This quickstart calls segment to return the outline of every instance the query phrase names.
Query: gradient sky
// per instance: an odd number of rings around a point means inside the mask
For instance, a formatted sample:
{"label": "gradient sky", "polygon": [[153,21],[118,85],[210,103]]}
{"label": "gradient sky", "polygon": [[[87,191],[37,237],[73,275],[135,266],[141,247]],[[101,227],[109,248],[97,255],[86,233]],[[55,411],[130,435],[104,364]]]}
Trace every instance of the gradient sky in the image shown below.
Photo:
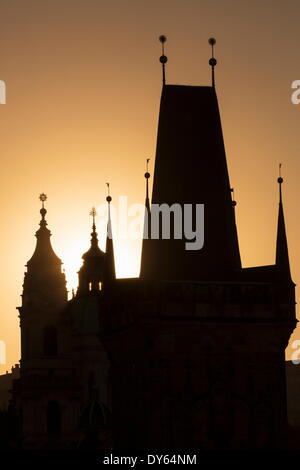
{"label": "gradient sky", "polygon": [[[144,185],[145,158],[150,157],[151,172],[154,162],[161,81],[159,34],[167,35],[167,83],[199,85],[210,84],[208,37],[215,36],[217,40],[215,54],[217,58],[216,81],[231,183],[235,189],[236,211],[243,266],[274,264],[278,195],[277,179],[278,165],[282,161],[284,204],[293,282],[300,283],[300,227],[298,214],[300,158],[299,137],[300,105],[291,104],[291,82],[300,78],[299,59],[299,31],[300,1],[266,1],[216,0],[209,2],[194,0],[109,1],[93,0],[0,0],[0,79],[7,83],[7,105],[0,105],[0,141],[1,271],[0,338],[7,344],[7,364],[0,367],[0,374],[19,360],[19,324],[16,306],[20,306],[24,266],[33,253],[35,242],[34,234],[38,227],[40,203],[37,196],[43,191],[47,193],[47,216],[54,249],[64,262],[70,288],[74,285],[81,254],[89,247],[91,223],[89,208],[103,204],[106,194],[105,181],[110,181],[114,202],[121,195],[127,195],[130,203],[143,203]],[[139,273],[139,242],[115,241],[118,276],[133,276]],[[299,328],[291,339],[300,339]]]}

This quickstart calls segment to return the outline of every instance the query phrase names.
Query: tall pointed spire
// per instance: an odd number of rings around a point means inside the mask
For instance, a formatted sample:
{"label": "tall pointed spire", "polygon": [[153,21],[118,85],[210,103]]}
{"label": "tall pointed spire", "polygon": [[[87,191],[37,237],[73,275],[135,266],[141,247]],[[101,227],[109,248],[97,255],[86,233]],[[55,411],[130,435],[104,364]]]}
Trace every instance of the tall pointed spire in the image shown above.
{"label": "tall pointed spire", "polygon": [[282,187],[283,179],[281,175],[281,164],[279,164],[279,176],[277,180],[279,185],[279,203],[278,220],[277,231],[276,254],[276,265],[280,278],[283,278],[287,280],[291,280],[290,268],[289,259],[287,239],[286,234],[284,214],[283,208],[282,195]]}
{"label": "tall pointed spire", "polygon": [[161,41],[162,47],[162,54],[159,59],[162,65],[162,81],[164,86],[166,83],[165,65],[166,64],[168,60],[167,56],[165,56],[164,51],[164,45],[167,39],[166,36],[162,35],[159,38],[160,43]]}
{"label": "tall pointed spire", "polygon": [[116,278],[115,271],[114,251],[113,244],[112,233],[111,216],[110,205],[112,198],[110,195],[110,187],[109,183],[106,183],[107,187],[108,193],[106,200],[108,204],[108,221],[107,226],[106,249],[105,259],[104,274],[104,283],[112,280]]}
{"label": "tall pointed spire", "polygon": [[214,56],[214,46],[216,43],[216,39],[214,38],[209,38],[209,40],[208,41],[212,48],[212,56],[209,61],[209,65],[211,66],[212,70],[212,86],[215,87],[215,79],[214,68],[217,64],[217,61]]}
{"label": "tall pointed spire", "polygon": [[93,207],[90,212],[90,216],[92,217],[93,222],[92,226],[91,239],[91,246],[89,250],[85,253],[84,253],[82,257],[85,261],[92,258],[103,258],[104,254],[99,247],[98,242],[98,238],[96,229],[95,218],[97,214],[97,213],[94,207]]}

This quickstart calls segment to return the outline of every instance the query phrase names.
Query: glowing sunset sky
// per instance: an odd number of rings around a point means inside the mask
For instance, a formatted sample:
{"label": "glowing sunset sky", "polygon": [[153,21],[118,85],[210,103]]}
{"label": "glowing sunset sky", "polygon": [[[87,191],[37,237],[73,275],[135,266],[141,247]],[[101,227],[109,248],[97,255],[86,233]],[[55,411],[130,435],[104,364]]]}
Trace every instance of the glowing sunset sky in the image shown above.
{"label": "glowing sunset sky", "polygon": [[[0,105],[1,132],[0,137],[1,273],[0,338],[7,344],[7,364],[0,367],[0,374],[19,360],[19,324],[16,307],[20,305],[25,265],[33,253],[40,215],[39,193],[47,193],[47,218],[55,251],[64,262],[70,288],[74,286],[81,255],[89,246],[91,226],[90,209],[104,203],[106,194],[105,182],[109,180],[114,203],[123,195],[128,196],[128,204],[143,203],[145,160],[150,157],[150,170],[153,174],[161,81],[159,34],[165,34],[168,38],[166,45],[168,84],[210,85],[210,69],[207,63],[211,53],[206,39],[216,36],[216,81],[231,183],[235,190],[237,223],[243,266],[274,264],[278,197],[277,177],[278,163],[282,162],[284,204],[293,282],[300,283],[300,244],[299,202],[300,148],[299,139],[300,105],[291,104],[291,83],[299,78],[300,1],[246,1],[216,0],[209,2],[194,0],[137,1],[65,0],[10,0],[0,5],[0,79],[7,83],[7,105]],[[140,241],[115,240],[118,276],[137,276],[139,271]],[[292,339],[300,339],[300,333],[297,329]]]}

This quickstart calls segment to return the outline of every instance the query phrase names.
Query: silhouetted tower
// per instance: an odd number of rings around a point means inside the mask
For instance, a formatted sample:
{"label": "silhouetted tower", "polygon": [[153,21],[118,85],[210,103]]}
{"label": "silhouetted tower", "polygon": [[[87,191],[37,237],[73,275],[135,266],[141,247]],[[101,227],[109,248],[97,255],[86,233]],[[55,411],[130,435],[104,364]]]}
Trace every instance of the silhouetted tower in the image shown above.
{"label": "silhouetted tower", "polygon": [[[151,229],[158,220],[153,220],[154,209],[164,204],[172,208],[169,215],[170,238],[165,238],[161,229],[158,238],[143,241],[140,279],[117,280],[106,309],[106,326],[105,343],[112,361],[113,379],[114,447],[118,449],[263,449],[284,447],[286,435],[285,349],[291,334],[296,325],[294,285],[291,281],[281,195],[281,175],[277,244],[275,265],[242,269],[235,219],[235,203],[232,199],[214,78],[215,60],[212,56],[212,86],[187,86],[163,84],[159,117],[154,178],[151,206]],[[196,229],[204,231],[204,246],[197,250],[186,249],[186,243],[193,241],[190,233]],[[204,204],[204,225],[196,219],[197,204]],[[175,230],[182,228],[182,237],[175,237]],[[177,220],[174,204],[180,208]]]}
{"label": "silhouetted tower", "polygon": [[[76,296],[71,299],[68,306],[68,314],[71,319],[72,345],[73,350],[72,355],[78,376],[83,387],[83,402],[85,407],[89,403],[90,397],[90,383],[93,382],[94,391],[97,395],[103,406],[110,407],[109,362],[105,351],[99,339],[103,326],[103,299],[106,271],[107,260],[111,255],[103,252],[99,247],[95,221],[96,211],[94,207],[90,213],[93,219],[91,238],[91,245],[88,251],[82,256],[83,264],[79,271],[79,284]],[[109,223],[110,217],[107,218]]]}
{"label": "silhouetted tower", "polygon": [[45,218],[47,212],[44,206],[46,199],[46,195],[41,193],[40,198],[42,202],[40,227],[36,234],[37,241],[35,250],[33,255],[27,263],[27,272],[25,273],[22,298],[22,306],[18,308],[20,315],[21,339],[21,370],[23,374],[27,367],[31,368],[37,358],[39,360],[41,356],[56,355],[60,345],[59,331],[57,326],[60,319],[60,313],[67,302],[67,295],[65,275],[62,271],[62,262],[54,252],[50,241],[51,233],[47,226]]}
{"label": "silhouetted tower", "polygon": [[[78,447],[86,439],[89,432],[93,433],[94,445],[101,446],[109,445],[110,430],[109,426],[110,406],[109,362],[106,353],[99,339],[103,325],[103,297],[102,286],[106,255],[99,248],[95,222],[96,210],[92,208],[91,215],[93,219],[90,249],[83,256],[83,265],[79,272],[79,285],[76,296],[74,292],[71,300],[67,302],[67,296],[65,276],[61,271],[61,261],[53,251],[50,241],[50,232],[47,228],[45,204],[46,197],[43,193],[40,197],[42,203],[40,229],[36,232],[37,242],[35,251],[27,266],[27,273],[25,274],[22,307],[19,308],[20,316],[22,350],[20,379],[14,382],[13,395],[16,409],[22,422],[22,448],[27,449],[62,449]],[[86,409],[94,412],[89,416],[90,420],[86,421]],[[91,383],[93,394],[91,398]]]}
{"label": "silhouetted tower", "polygon": [[[65,406],[67,397],[66,391],[73,382],[70,359],[68,357],[68,343],[70,336],[64,325],[64,311],[67,304],[67,294],[65,277],[61,267],[62,263],[53,250],[50,240],[51,232],[47,227],[45,203],[46,195],[41,193],[40,198],[42,203],[40,227],[36,234],[37,241],[34,253],[28,262],[23,285],[22,306],[18,308],[19,312],[21,333],[21,346],[20,379],[14,382],[13,395],[21,423],[21,431],[23,447],[27,449],[33,449],[42,446],[60,442],[61,436],[66,430],[67,424],[65,420],[63,410]],[[58,379],[59,375],[64,377],[64,382]],[[76,387],[74,387],[74,397],[76,393]]]}

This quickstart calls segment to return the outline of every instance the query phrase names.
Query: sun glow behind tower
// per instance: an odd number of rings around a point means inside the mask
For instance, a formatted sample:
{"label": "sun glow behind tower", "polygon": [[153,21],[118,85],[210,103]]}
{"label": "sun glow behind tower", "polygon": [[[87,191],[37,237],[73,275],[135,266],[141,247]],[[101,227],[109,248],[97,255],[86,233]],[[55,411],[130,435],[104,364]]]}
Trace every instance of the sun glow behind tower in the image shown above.
{"label": "sun glow behind tower", "polygon": [[[88,230],[81,234],[81,236],[75,235],[72,241],[66,239],[58,240],[56,244],[59,248],[59,252],[61,256],[63,263],[62,267],[65,271],[67,282],[67,287],[69,294],[69,298],[72,294],[72,289],[77,290],[78,284],[78,272],[82,264],[82,254],[88,249],[90,236]],[[116,274],[117,278],[137,277],[139,274],[140,264],[141,240],[119,240],[118,238],[114,238],[114,246],[116,269]],[[104,252],[105,248],[105,234],[99,232],[99,246]]]}
{"label": "sun glow behind tower", "polygon": [[[115,190],[143,202],[142,174],[145,156],[154,154],[153,142],[157,126],[157,108],[161,83],[161,71],[157,58],[157,35],[163,31],[168,35],[167,54],[169,58],[167,78],[168,83],[211,84],[211,74],[206,62],[211,56],[206,40],[213,32],[218,39],[218,60],[216,83],[222,108],[222,117],[230,171],[238,202],[237,215],[243,265],[266,264],[273,262],[276,221],[274,207],[276,196],[274,178],[277,163],[284,157],[287,230],[291,247],[291,268],[295,282],[299,282],[299,224],[297,219],[299,182],[298,129],[300,106],[292,105],[290,83],[299,77],[295,61],[299,34],[299,6],[275,3],[270,11],[269,4],[255,0],[245,9],[243,2],[236,2],[229,18],[227,3],[223,0],[187,8],[185,2],[171,1],[148,4],[134,0],[132,9],[124,2],[117,1],[118,7],[109,3],[75,1],[70,9],[66,2],[43,2],[28,0],[14,8],[9,1],[2,5],[0,22],[2,35],[1,76],[7,83],[7,104],[0,107],[1,117],[2,178],[0,187],[2,206],[1,258],[5,271],[1,279],[3,292],[0,326],[1,336],[7,343],[7,369],[19,359],[18,319],[15,308],[20,302],[20,288],[26,259],[33,249],[37,218],[35,194],[39,193],[42,175],[51,203],[48,213],[53,245],[64,263],[69,289],[77,287],[77,273],[90,240],[89,208],[98,202],[99,188],[106,178],[111,178]],[[127,242],[115,239],[116,276],[138,275],[140,246],[138,242]],[[71,202],[72,220],[65,221],[65,206],[61,200]],[[101,240],[104,235],[98,229],[101,248],[106,249]],[[22,237],[15,223],[22,227]],[[14,245],[14,254],[7,248]],[[200,16],[203,28],[199,30]]]}

